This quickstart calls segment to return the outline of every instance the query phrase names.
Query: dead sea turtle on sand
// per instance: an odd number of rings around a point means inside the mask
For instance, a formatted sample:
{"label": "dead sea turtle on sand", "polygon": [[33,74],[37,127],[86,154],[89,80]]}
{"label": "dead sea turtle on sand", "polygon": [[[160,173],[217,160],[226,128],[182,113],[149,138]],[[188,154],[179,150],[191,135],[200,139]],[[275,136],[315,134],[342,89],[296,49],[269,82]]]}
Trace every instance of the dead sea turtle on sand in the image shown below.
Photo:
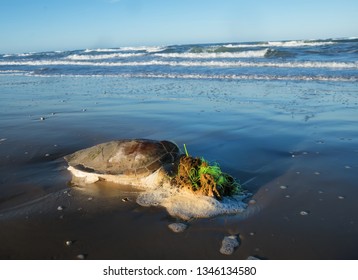
{"label": "dead sea turtle on sand", "polygon": [[159,141],[144,139],[135,139],[131,140],[118,140],[105,143],[81,150],[65,157],[69,165],[68,169],[73,175],[73,183],[82,184],[89,184],[100,180],[109,181],[124,185],[129,185],[145,189],[154,189],[162,186],[184,190],[200,195],[214,197],[220,200],[225,196],[232,196],[242,193],[241,185],[232,177],[221,171],[220,167],[216,164],[210,165],[204,158],[190,157],[184,145],[187,154],[181,154],[177,145],[169,141]]}
{"label": "dead sea turtle on sand", "polygon": [[[246,209],[247,205],[243,200],[247,198],[249,194],[237,190],[239,186],[230,176],[222,172],[217,165],[210,165],[203,159],[194,158],[186,154],[181,154],[177,145],[169,141],[159,141],[143,139],[128,139],[112,141],[81,150],[64,157],[68,164],[68,169],[73,175],[72,181],[73,185],[81,185],[87,188],[74,188],[72,195],[66,190],[46,196],[43,202],[36,201],[22,211],[10,212],[12,213],[28,215],[31,211],[36,212],[38,208],[42,210],[49,205],[56,211],[69,211],[68,207],[78,200],[81,204],[89,200],[88,196],[81,195],[82,191],[91,190],[102,185],[100,184],[89,185],[100,180],[141,188],[145,192],[140,192],[136,198],[138,204],[144,206],[164,206],[171,216],[185,220],[193,218],[202,218],[225,214],[232,214],[241,213]],[[105,187],[103,192],[99,193],[99,197],[107,192]],[[64,205],[58,204],[61,199]],[[0,211],[0,219],[2,215]]]}
{"label": "dead sea turtle on sand", "polygon": [[174,166],[180,156],[179,148],[173,143],[169,141],[159,141],[143,139],[131,139],[129,140],[120,140],[99,144],[95,146],[75,152],[75,153],[65,156],[65,159],[69,165],[68,170],[78,179],[86,183],[92,183],[100,180],[104,180],[126,185],[130,185],[145,188],[155,187],[161,184],[169,183],[169,178],[167,175],[173,172]]}

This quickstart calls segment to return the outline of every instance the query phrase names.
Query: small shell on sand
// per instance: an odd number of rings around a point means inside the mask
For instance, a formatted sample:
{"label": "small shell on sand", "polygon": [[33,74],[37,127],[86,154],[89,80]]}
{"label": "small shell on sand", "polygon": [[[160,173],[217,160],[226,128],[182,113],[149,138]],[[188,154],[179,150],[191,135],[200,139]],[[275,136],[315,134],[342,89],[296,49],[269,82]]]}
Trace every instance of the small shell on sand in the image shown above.
{"label": "small shell on sand", "polygon": [[233,235],[229,236],[225,236],[223,240],[222,241],[222,245],[220,249],[220,253],[226,255],[231,255],[234,251],[235,248],[239,246],[239,242],[237,238],[237,236]]}
{"label": "small shell on sand", "polygon": [[85,255],[83,254],[79,254],[78,256],[77,254],[77,259],[84,260],[85,259]]}
{"label": "small shell on sand", "polygon": [[168,225],[169,229],[170,229],[174,232],[176,233],[180,233],[186,230],[188,226],[186,224],[182,223],[173,223]]}
{"label": "small shell on sand", "polygon": [[59,211],[61,211],[65,208],[62,206],[58,206],[57,209]]}
{"label": "small shell on sand", "polygon": [[258,258],[253,256],[249,256],[246,260],[261,260]]}
{"label": "small shell on sand", "polygon": [[309,214],[310,213],[306,211],[302,211],[301,210],[300,215],[305,216]]}
{"label": "small shell on sand", "polygon": [[252,205],[256,204],[256,200],[255,199],[251,199],[251,201],[250,199],[248,203],[251,205]]}
{"label": "small shell on sand", "polygon": [[71,240],[67,240],[66,242],[65,240],[65,245],[67,246],[71,246],[73,242]]}

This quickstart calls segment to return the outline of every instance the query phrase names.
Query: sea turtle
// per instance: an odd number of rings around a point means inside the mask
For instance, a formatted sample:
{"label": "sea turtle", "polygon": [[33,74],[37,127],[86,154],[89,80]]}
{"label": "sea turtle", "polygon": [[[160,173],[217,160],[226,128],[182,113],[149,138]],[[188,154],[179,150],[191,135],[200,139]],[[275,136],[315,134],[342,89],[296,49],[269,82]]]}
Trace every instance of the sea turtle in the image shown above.
{"label": "sea turtle", "polygon": [[85,183],[92,183],[101,180],[109,181],[125,185],[129,185],[142,188],[153,188],[165,183],[169,183],[169,178],[167,175],[173,172],[175,164],[180,158],[180,153],[177,145],[169,141],[159,141],[144,139],[129,139],[127,140],[117,140],[104,143],[78,151],[64,157],[69,165],[68,169],[76,179],[79,179]]}

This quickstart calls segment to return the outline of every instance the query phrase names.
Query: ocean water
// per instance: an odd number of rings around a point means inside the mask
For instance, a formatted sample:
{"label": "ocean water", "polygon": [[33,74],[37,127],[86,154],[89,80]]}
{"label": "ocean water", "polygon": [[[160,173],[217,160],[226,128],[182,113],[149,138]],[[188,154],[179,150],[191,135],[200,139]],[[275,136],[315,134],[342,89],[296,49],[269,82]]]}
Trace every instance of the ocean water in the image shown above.
{"label": "ocean water", "polygon": [[140,47],[127,47],[104,49],[91,49],[67,51],[53,51],[32,53],[10,54],[0,54],[0,75],[61,76],[106,76],[160,78],[209,79],[271,80],[305,80],[328,81],[358,81],[358,38],[346,38],[344,39],[308,40],[265,42],[231,43]]}

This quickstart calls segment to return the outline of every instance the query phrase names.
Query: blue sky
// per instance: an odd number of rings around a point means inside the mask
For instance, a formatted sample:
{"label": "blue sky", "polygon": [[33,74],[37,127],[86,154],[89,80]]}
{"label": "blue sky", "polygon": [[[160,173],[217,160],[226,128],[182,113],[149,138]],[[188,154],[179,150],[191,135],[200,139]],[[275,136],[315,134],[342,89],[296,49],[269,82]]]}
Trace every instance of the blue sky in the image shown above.
{"label": "blue sky", "polygon": [[60,50],[147,45],[163,45],[193,43],[210,43],[304,39],[358,36],[358,0],[352,0],[166,0],[0,0],[0,53],[11,53],[31,51]]}

